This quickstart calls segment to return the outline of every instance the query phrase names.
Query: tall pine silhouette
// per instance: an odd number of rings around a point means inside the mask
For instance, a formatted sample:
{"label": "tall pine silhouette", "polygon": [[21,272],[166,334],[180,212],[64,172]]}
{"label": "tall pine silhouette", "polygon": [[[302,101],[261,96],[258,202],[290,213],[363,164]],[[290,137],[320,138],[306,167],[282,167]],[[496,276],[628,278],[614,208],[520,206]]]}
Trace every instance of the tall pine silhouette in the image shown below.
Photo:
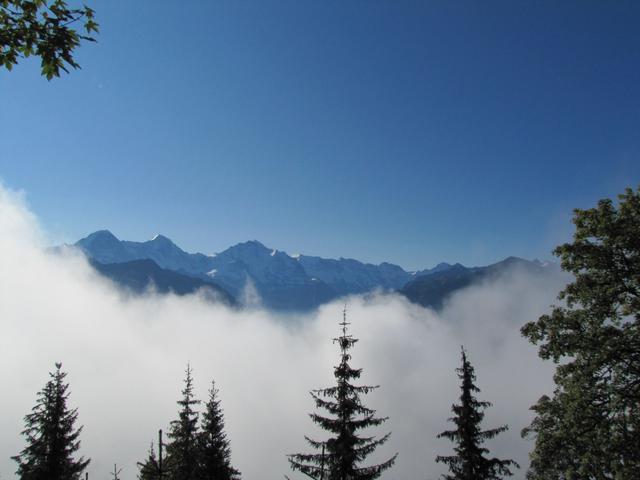
{"label": "tall pine silhouette", "polygon": [[326,441],[320,441],[305,437],[312,448],[321,452],[305,454],[301,453],[288,455],[291,468],[317,480],[369,480],[377,478],[395,463],[397,454],[381,464],[366,466],[360,465],[376,448],[388,440],[390,432],[380,438],[359,435],[359,431],[384,423],[388,417],[375,417],[376,411],[363,406],[359,397],[379,387],[375,386],[356,386],[352,382],[360,377],[362,369],[354,369],[349,364],[351,357],[349,351],[358,340],[347,333],[346,310],[341,323],[342,335],[334,340],[340,347],[340,364],[334,368],[334,375],[337,382],[336,386],[312,391],[311,395],[315,402],[317,408],[327,410],[328,416],[314,413],[310,415],[312,420],[331,435]]}
{"label": "tall pine silhouette", "polygon": [[77,409],[69,410],[67,403],[69,396],[68,385],[65,381],[66,373],[61,370],[61,363],[56,363],[54,372],[50,373],[50,379],[37,395],[37,402],[30,414],[25,415],[25,428],[21,434],[25,436],[27,445],[20,454],[11,458],[19,464],[16,473],[21,480],[79,480],[91,460],[82,458],[73,458],[80,447],[79,437],[83,426],[76,428],[75,424],[78,416]]}
{"label": "tall pine silhouette", "polygon": [[474,383],[476,379],[473,367],[467,358],[464,348],[462,348],[462,367],[456,370],[461,381],[461,389],[460,404],[451,406],[454,416],[448,420],[455,424],[456,428],[439,434],[438,438],[446,437],[456,444],[455,455],[447,456],[438,456],[435,461],[448,464],[450,474],[442,476],[448,480],[483,480],[498,479],[504,476],[511,476],[512,472],[509,467],[513,466],[519,468],[518,464],[511,460],[502,460],[495,458],[487,458],[488,449],[481,446],[484,441],[492,438],[508,429],[507,425],[500,427],[482,431],[480,425],[484,417],[483,410],[492,405],[490,402],[478,401],[473,394],[481,391]]}
{"label": "tall pine silhouette", "polygon": [[199,457],[198,480],[240,480],[240,472],[232,467],[230,443],[224,431],[224,418],[218,395],[218,391],[215,387],[215,382],[212,382],[208,400],[201,418],[201,430],[198,437],[199,443]]}
{"label": "tall pine silhouette", "polygon": [[187,366],[181,400],[176,402],[180,407],[179,416],[177,420],[171,422],[171,426],[168,436],[171,441],[167,446],[167,466],[170,471],[170,478],[174,480],[195,480],[198,457],[198,413],[195,408],[201,401],[194,399],[193,388],[192,369],[188,364]]}

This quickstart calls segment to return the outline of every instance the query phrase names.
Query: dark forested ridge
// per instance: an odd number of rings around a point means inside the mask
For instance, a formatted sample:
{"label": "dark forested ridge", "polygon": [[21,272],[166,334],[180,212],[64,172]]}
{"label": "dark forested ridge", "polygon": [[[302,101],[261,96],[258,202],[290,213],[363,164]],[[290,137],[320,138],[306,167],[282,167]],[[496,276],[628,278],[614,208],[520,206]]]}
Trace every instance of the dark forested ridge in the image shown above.
{"label": "dark forested ridge", "polygon": [[101,274],[134,293],[142,293],[152,289],[160,293],[174,293],[178,295],[192,294],[199,291],[210,296],[213,300],[217,300],[229,305],[235,305],[235,299],[225,290],[212,282],[193,277],[159,267],[152,259],[142,259],[126,262],[105,264],[92,260],[91,265]]}
{"label": "dark forested ridge", "polygon": [[421,275],[408,283],[399,291],[412,302],[438,310],[442,308],[445,301],[454,293],[462,289],[485,281],[494,280],[509,272],[517,271],[526,273],[530,275],[542,275],[549,274],[557,270],[553,264],[545,264],[535,261],[530,261],[515,257],[509,257],[504,260],[488,266],[480,267],[466,267],[458,263],[445,270],[425,275]]}

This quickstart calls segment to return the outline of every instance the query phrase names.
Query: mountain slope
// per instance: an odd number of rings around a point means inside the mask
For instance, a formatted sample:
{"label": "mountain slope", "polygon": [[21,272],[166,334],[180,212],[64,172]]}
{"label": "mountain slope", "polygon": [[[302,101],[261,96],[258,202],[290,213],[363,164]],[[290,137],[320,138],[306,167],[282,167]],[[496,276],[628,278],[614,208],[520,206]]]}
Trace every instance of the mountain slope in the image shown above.
{"label": "mountain slope", "polygon": [[112,263],[121,263],[135,260],[150,259],[163,268],[190,274],[198,274],[209,270],[213,258],[199,253],[191,254],[186,252],[181,249],[165,236],[157,235],[151,240],[143,242],[121,241],[108,230],[100,230],[76,242],[75,246],[80,248],[91,258],[105,264]]}
{"label": "mountain slope", "polygon": [[401,287],[412,278],[411,274],[405,271],[401,267],[388,263],[383,263],[379,265],[367,264],[351,259],[326,259],[315,256],[299,255],[297,260],[308,275],[322,281],[331,287],[340,295],[363,293],[379,288],[387,290],[395,290]]}
{"label": "mountain slope", "polygon": [[460,264],[455,264],[449,268],[425,275],[419,276],[402,287],[399,292],[414,303],[439,310],[443,307],[444,302],[455,292],[469,286],[500,277],[510,271],[518,269],[529,274],[540,275],[544,274],[549,270],[540,264],[515,257],[509,257],[503,261],[483,267],[466,267]]}
{"label": "mountain slope", "polygon": [[92,260],[91,265],[100,273],[126,289],[138,294],[143,293],[151,288],[160,293],[167,293],[172,292],[178,295],[185,295],[194,293],[201,290],[210,298],[220,301],[228,305],[236,304],[234,298],[224,289],[214,284],[170,270],[160,268],[152,259],[143,259],[126,262],[105,264]]}
{"label": "mountain slope", "polygon": [[212,258],[211,270],[207,271],[208,276],[237,296],[241,296],[248,282],[257,290],[266,306],[273,308],[285,310],[306,310],[315,307],[336,297],[336,292],[323,282],[310,277],[296,260],[285,253],[275,250],[269,249],[257,241],[249,241],[233,246]]}

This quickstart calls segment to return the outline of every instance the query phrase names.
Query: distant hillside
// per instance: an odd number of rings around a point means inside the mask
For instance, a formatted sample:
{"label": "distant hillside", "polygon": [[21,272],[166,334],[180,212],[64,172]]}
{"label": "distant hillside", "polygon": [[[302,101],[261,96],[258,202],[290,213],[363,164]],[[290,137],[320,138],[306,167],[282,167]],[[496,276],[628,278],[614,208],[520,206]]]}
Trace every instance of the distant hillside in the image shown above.
{"label": "distant hillside", "polygon": [[550,269],[538,262],[533,262],[515,257],[510,257],[502,261],[485,267],[466,267],[460,264],[456,264],[445,270],[417,277],[405,285],[399,292],[411,301],[420,305],[438,310],[442,308],[445,301],[455,292],[468,286],[499,277],[512,269],[519,269],[531,274],[545,274]]}
{"label": "distant hillside", "polygon": [[228,305],[235,305],[235,299],[225,290],[215,284],[169,270],[160,268],[153,260],[147,259],[126,262],[105,264],[92,260],[91,265],[100,273],[124,288],[138,294],[143,293],[151,287],[160,293],[174,293],[178,295],[186,295],[201,291],[214,300],[220,301]]}

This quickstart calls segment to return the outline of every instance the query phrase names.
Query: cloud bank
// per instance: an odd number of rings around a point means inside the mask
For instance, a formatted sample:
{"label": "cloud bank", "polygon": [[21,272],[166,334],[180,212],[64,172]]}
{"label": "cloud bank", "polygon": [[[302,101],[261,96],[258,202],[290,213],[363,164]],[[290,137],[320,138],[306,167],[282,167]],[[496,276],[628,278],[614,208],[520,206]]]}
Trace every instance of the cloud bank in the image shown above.
{"label": "cloud bank", "polygon": [[0,377],[2,384],[0,427],[0,479],[14,479],[15,463],[8,458],[23,449],[23,417],[34,405],[36,392],[43,387],[56,361],[61,361],[71,387],[70,407],[79,407],[79,423],[84,425],[81,453],[92,458],[89,478],[108,478],[114,463],[123,468],[122,480],[137,478],[136,462],[143,459],[159,428],[165,429],[177,415],[177,404],[187,361],[193,367],[197,395],[204,400],[212,378],[219,387],[234,464],[246,479],[300,477],[290,473],[285,454],[308,451],[303,435],[323,437],[307,417],[314,407],[307,391],[333,384],[332,368],[338,361],[338,349],[330,340],[339,333],[338,325],[345,300],[352,332],[360,341],[353,350],[353,365],[364,369],[362,383],[382,386],[364,399],[364,403],[391,419],[374,433],[393,432],[389,442],[377,451],[379,461],[399,451],[398,463],[384,478],[436,479],[445,469],[434,461],[436,454],[450,454],[453,445],[435,436],[449,427],[450,406],[460,395],[455,369],[459,366],[460,344],[464,344],[475,367],[482,399],[494,402],[485,419],[486,428],[507,423],[511,429],[487,444],[494,455],[517,460],[523,467],[514,478],[523,478],[531,443],[520,438],[519,430],[530,422],[529,406],[552,388],[552,369],[536,357],[535,348],[519,336],[519,326],[545,312],[566,280],[562,275],[542,281],[517,271],[491,283],[469,288],[454,295],[440,314],[418,307],[395,295],[356,296],[324,306],[312,314],[282,316],[260,309],[235,310],[211,304],[196,295],[185,297],[149,295],[137,298],[124,297],[113,284],[95,274],[82,257],[73,254],[58,256],[46,253],[39,224],[20,195],[0,187]]}

